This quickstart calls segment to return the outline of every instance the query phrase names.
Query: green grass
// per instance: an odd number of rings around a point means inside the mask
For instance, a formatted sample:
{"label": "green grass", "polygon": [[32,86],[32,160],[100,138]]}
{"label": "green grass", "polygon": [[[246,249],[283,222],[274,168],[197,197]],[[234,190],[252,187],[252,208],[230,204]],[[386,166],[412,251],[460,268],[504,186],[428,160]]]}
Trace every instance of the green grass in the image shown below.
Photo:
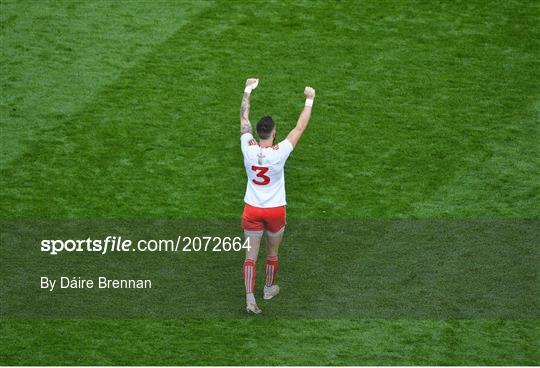
{"label": "green grass", "polygon": [[[251,121],[270,113],[278,123],[278,137],[283,138],[295,122],[303,103],[302,88],[309,84],[318,89],[311,125],[286,166],[289,219],[365,219],[373,221],[395,219],[529,219],[538,227],[540,208],[540,5],[533,1],[483,2],[267,2],[26,2],[0,1],[1,91],[0,200],[3,220],[68,219],[239,219],[245,183],[238,138],[238,113],[244,79],[255,75],[262,80],[252,99]],[[457,320],[383,319],[279,320],[279,307],[274,310],[278,320],[74,321],[3,320],[0,325],[0,364],[508,364],[538,364],[539,320]],[[340,262],[331,245],[316,254],[322,265]],[[531,289],[532,316],[537,316],[538,287]],[[350,264],[363,249],[344,254]],[[538,247],[526,250],[533,261],[538,258]],[[539,274],[533,270],[527,276],[534,286]],[[290,279],[305,282],[289,268]],[[283,244],[294,255],[294,244]]]}
{"label": "green grass", "polygon": [[[444,365],[450,363],[458,365],[494,365],[535,364],[538,360],[538,323],[531,321],[478,321],[344,320],[318,320],[304,321],[284,320],[267,323],[263,321],[225,321],[215,320],[163,321],[140,321],[70,321],[6,322],[2,324],[6,335],[0,351],[7,362],[23,361],[27,364],[41,364],[52,361],[57,364],[74,365],[216,365],[238,365],[246,362],[252,365],[345,365],[349,364],[386,365]],[[19,336],[28,336],[23,341]]]}

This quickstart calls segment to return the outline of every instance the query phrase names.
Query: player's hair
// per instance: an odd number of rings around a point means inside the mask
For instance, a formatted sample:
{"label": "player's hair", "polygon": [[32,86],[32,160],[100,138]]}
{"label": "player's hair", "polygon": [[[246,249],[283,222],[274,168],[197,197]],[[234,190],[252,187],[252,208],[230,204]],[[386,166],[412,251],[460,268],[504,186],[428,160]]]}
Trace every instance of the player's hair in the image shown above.
{"label": "player's hair", "polygon": [[271,137],[272,132],[275,128],[275,124],[273,120],[270,116],[263,116],[259,121],[256,126],[256,130],[258,135],[260,139],[267,139]]}

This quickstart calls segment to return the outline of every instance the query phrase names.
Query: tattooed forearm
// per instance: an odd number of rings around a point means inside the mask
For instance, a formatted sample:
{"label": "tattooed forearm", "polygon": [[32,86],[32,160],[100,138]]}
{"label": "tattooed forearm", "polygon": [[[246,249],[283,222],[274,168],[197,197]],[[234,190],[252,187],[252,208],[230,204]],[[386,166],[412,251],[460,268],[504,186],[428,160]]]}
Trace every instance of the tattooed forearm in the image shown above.
{"label": "tattooed forearm", "polygon": [[244,93],[242,100],[240,111],[240,119],[242,120],[249,121],[250,100],[250,94],[248,93]]}
{"label": "tattooed forearm", "polygon": [[250,100],[250,94],[248,93],[244,93],[242,100],[240,111],[240,120],[241,124],[240,131],[241,129],[241,134],[247,133],[251,133],[252,132],[252,128],[249,120]]}

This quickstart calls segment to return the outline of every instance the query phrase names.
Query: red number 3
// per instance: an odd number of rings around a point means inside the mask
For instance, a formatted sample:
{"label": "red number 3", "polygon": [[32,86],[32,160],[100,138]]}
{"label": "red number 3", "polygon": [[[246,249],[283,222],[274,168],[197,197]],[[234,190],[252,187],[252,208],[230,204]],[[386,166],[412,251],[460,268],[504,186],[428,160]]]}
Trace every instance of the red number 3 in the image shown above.
{"label": "red number 3", "polygon": [[270,182],[270,178],[266,175],[264,175],[268,172],[269,168],[254,166],[252,166],[251,169],[259,172],[255,175],[263,180],[259,181],[254,180],[256,179],[252,179],[253,183],[257,184],[258,185],[266,185]]}

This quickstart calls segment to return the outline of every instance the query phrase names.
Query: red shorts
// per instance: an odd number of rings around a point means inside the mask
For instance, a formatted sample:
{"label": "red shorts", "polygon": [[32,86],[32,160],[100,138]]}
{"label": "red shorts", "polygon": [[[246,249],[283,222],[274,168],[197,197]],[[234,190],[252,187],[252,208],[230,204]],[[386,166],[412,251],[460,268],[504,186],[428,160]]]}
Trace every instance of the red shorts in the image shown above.
{"label": "red shorts", "polygon": [[280,232],[286,226],[286,207],[284,206],[268,208],[261,208],[252,206],[246,203],[244,209],[242,216],[242,226],[244,230],[249,231],[261,232],[266,230],[272,233]]}

